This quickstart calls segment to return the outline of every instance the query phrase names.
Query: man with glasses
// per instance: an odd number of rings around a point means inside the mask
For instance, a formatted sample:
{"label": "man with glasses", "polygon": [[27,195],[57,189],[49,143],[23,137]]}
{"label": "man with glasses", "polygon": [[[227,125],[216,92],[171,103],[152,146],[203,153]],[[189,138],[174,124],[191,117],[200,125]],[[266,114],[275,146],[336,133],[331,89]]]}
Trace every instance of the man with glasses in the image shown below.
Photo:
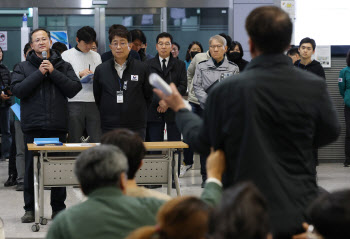
{"label": "man with glasses", "polygon": [[219,35],[215,35],[209,39],[209,50],[211,58],[205,61],[199,63],[196,68],[195,74],[193,78],[193,82],[194,92],[196,96],[199,101],[201,108],[204,109],[208,93],[212,87],[212,86],[228,77],[239,73],[239,68],[235,63],[228,61],[225,55],[227,50],[227,46],[226,39]]}
{"label": "man with glasses", "polygon": [[[66,137],[68,130],[68,107],[67,98],[72,98],[83,88],[70,63],[65,62],[57,52],[49,49],[52,44],[50,37],[50,32],[44,29],[36,29],[30,35],[30,43],[33,50],[28,53],[27,60],[16,65],[13,72],[12,77],[11,90],[15,96],[21,100],[21,124],[24,135],[25,143],[25,164],[24,187],[25,214],[21,219],[22,223],[29,223],[34,221],[34,188],[33,165],[33,158],[32,153],[28,151],[27,144],[33,142],[35,138],[46,138],[55,137],[59,138],[61,142],[66,142]],[[52,187],[51,193],[52,219],[56,216],[59,211],[65,209],[66,189],[62,187]],[[47,53],[46,58],[43,52]]]}
{"label": "man with glasses", "polygon": [[[171,53],[173,37],[169,33],[163,32],[158,35],[156,39],[156,49],[158,53],[154,58],[147,61],[149,67],[150,73],[156,73],[168,83],[174,83],[181,95],[185,94],[187,87],[186,67],[184,62],[173,57]],[[167,136],[167,141],[181,141],[181,135],[175,123],[175,115],[174,111],[170,109],[164,100],[160,100],[155,94],[148,112],[147,131],[147,136],[146,141],[156,142],[157,141],[164,141],[164,132],[165,124],[166,122]]]}
{"label": "man with glasses", "polygon": [[130,35],[128,31],[124,30],[113,30],[109,35],[110,46],[109,46],[114,57],[108,60],[97,67],[94,75],[93,90],[96,103],[100,113],[102,133],[105,133],[111,130],[119,128],[126,128],[139,134],[144,140],[146,133],[146,125],[147,109],[151,102],[153,93],[148,80],[148,72],[146,64],[134,59],[130,55],[130,51],[128,43],[130,40]]}

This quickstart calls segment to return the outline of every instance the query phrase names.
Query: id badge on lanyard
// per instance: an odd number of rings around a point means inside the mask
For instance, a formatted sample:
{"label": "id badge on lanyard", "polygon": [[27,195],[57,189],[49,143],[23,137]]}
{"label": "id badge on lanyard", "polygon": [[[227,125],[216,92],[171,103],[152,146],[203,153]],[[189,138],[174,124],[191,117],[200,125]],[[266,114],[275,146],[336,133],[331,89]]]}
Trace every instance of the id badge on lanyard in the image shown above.
{"label": "id badge on lanyard", "polygon": [[123,103],[123,91],[117,91],[116,93],[117,99],[117,103]]}

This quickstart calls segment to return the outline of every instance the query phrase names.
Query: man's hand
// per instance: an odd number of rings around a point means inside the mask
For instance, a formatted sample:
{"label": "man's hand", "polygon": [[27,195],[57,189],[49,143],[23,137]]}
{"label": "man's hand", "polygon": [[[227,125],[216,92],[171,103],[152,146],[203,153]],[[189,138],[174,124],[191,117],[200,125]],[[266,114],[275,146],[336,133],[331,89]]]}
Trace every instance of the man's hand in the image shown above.
{"label": "man's hand", "polygon": [[221,181],[222,180],[222,176],[225,170],[226,163],[225,162],[225,156],[223,151],[222,150],[218,150],[214,151],[212,147],[211,150],[211,152],[207,159],[206,165],[207,173],[208,178],[215,178]]}
{"label": "man's hand", "polygon": [[157,107],[157,111],[160,113],[165,113],[169,107],[165,101],[164,100],[160,100],[159,102],[159,106]]}
{"label": "man's hand", "polygon": [[84,70],[79,72],[79,77],[81,78],[88,75],[94,73],[88,69],[84,69]]}
{"label": "man's hand", "polygon": [[45,61],[43,61],[40,66],[39,68],[40,72],[44,75],[48,72],[48,69],[44,67],[47,65],[43,62]]}
{"label": "man's hand", "polygon": [[44,69],[51,74],[53,72],[54,68],[50,61],[48,60],[43,60],[42,64]]}
{"label": "man's hand", "polygon": [[10,99],[10,96],[9,96],[5,94],[3,93],[5,92],[1,92],[1,96],[0,96],[2,100],[6,100]]}
{"label": "man's hand", "polygon": [[304,222],[302,225],[305,231],[304,233],[299,234],[292,236],[292,239],[305,239],[309,238],[307,236],[307,231],[309,226],[310,225]]}
{"label": "man's hand", "polygon": [[184,108],[186,108],[186,106],[182,97],[178,91],[174,83],[171,83],[170,86],[171,88],[173,93],[169,96],[167,96],[160,90],[155,88],[153,90],[168,106],[169,107],[176,112],[181,109]]}

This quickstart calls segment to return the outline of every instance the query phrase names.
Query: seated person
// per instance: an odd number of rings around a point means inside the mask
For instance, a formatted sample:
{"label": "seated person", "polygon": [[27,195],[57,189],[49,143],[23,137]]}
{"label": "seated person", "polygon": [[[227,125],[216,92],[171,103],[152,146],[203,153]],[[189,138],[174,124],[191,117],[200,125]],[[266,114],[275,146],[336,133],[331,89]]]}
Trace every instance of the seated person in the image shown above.
{"label": "seated person", "polygon": [[163,200],[169,200],[172,198],[166,194],[153,190],[147,189],[144,187],[137,186],[135,178],[137,171],[141,168],[146,151],[143,141],[139,135],[127,129],[115,129],[117,130],[110,131],[103,135],[101,139],[101,144],[107,144],[114,145],[118,147],[123,151],[126,156],[128,161],[128,165],[129,169],[127,175],[128,177],[126,191],[126,195],[136,197],[154,197]]}
{"label": "seated person", "polygon": [[[47,234],[46,238],[51,239],[71,239],[75,238],[94,239],[123,239],[132,231],[142,226],[151,225],[155,225],[156,221],[156,214],[165,201],[153,198],[141,198],[131,197],[124,195],[126,191],[128,164],[127,159],[123,152],[117,147],[112,145],[101,145],[86,150],[80,154],[76,161],[74,171],[81,186],[82,191],[89,198],[85,201],[72,207],[57,215]],[[225,168],[225,159],[223,151],[218,150],[214,152],[208,157],[207,162],[208,178],[201,199],[209,205],[213,206],[217,204],[221,197],[222,190],[221,181],[222,175]]]}
{"label": "seated person", "polygon": [[263,196],[253,183],[244,182],[236,185],[228,189],[223,193],[222,200],[218,207],[211,213],[209,221],[209,238],[216,239],[229,239],[233,238],[248,239],[272,239],[267,203]]}
{"label": "seated person", "polygon": [[162,206],[157,215],[157,226],[146,226],[138,229],[129,235],[126,239],[151,239],[155,238],[178,239],[201,239],[206,238],[208,219],[211,208],[205,203],[196,197],[190,196],[186,196],[173,199]]}
{"label": "seated person", "polygon": [[310,206],[308,210],[309,219],[312,225],[303,222],[303,226],[307,232],[305,233],[293,236],[293,239],[307,239],[311,238],[316,239],[350,239],[350,232],[349,228],[350,222],[350,189],[338,191],[331,193],[324,193],[319,196]]}

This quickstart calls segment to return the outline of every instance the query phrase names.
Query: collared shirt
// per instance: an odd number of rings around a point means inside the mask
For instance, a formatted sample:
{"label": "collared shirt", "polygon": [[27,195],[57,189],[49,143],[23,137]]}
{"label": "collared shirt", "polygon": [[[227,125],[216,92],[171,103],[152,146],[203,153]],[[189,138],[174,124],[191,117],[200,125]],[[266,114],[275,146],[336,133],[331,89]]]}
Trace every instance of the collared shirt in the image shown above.
{"label": "collared shirt", "polygon": [[159,55],[159,59],[161,67],[162,67],[163,62],[162,61],[163,59],[167,59],[166,60],[165,64],[167,68],[169,62],[170,56],[170,55],[166,58],[161,58]]}
{"label": "collared shirt", "polygon": [[119,65],[115,60],[115,68],[117,72],[119,77],[121,78],[119,79],[122,79],[123,73],[126,68],[127,61],[126,61],[121,65]]}
{"label": "collared shirt", "polygon": [[216,61],[213,57],[212,59],[215,66],[217,67],[221,66],[225,59],[225,55],[224,57],[220,62],[216,62]]}

